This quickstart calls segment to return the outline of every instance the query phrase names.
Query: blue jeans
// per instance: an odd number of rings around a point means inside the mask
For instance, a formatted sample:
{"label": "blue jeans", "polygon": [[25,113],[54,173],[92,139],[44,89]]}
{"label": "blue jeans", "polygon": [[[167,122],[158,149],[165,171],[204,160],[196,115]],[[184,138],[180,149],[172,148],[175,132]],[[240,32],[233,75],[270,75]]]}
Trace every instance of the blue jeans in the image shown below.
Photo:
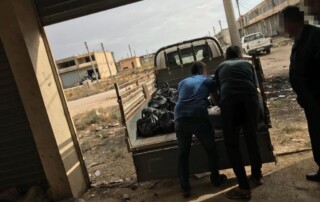
{"label": "blue jeans", "polygon": [[[217,154],[215,145],[214,132],[213,128],[208,118],[198,118],[194,117],[190,118],[181,118],[175,121],[175,130],[178,142],[178,175],[180,180],[181,188],[184,190],[190,190],[189,177],[189,156],[191,145],[192,137],[193,133],[198,139],[204,148],[208,155],[209,167],[211,174],[211,180],[219,177],[218,155]],[[196,163],[195,161],[191,163]],[[201,158],[201,156],[198,157]]]}

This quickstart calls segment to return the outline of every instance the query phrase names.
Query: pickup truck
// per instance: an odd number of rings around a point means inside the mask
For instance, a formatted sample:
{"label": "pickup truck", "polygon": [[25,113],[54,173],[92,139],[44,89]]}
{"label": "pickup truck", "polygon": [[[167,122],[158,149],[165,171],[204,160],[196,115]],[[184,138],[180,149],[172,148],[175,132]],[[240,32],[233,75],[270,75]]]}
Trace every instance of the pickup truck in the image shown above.
{"label": "pickup truck", "polygon": [[[141,111],[148,106],[148,102],[156,89],[154,83],[158,85],[164,82],[168,83],[170,87],[176,87],[181,80],[189,76],[191,66],[194,61],[203,61],[208,65],[210,74],[213,74],[219,64],[225,60],[219,43],[216,39],[209,37],[204,37],[167,46],[159,49],[155,55],[155,70],[126,83],[121,85],[115,84],[116,91],[122,119],[122,122],[125,127],[126,140],[128,151],[132,153],[133,160],[136,171],[138,181],[143,181],[160,179],[173,177],[177,177],[177,142],[175,133],[161,134],[150,137],[141,137],[137,135],[137,120],[141,118]],[[266,103],[266,98],[263,88],[263,74],[259,58],[249,58],[253,62],[259,82],[258,84],[261,92],[260,101],[261,115],[259,119],[258,141],[260,146],[260,150],[263,163],[274,162],[275,159],[269,133],[269,127],[271,127],[269,113]],[[190,173],[194,174],[208,171],[207,158],[204,150],[196,138],[193,138],[190,156]],[[221,169],[226,169],[231,167],[229,163],[224,144],[224,140],[223,133],[219,124],[214,123],[215,129],[215,139],[220,159],[220,165]],[[245,164],[249,166],[249,159],[245,144],[244,136],[240,136],[241,148]],[[220,114],[218,110],[209,110],[209,116],[213,122],[218,122]]]}
{"label": "pickup truck", "polygon": [[249,55],[253,55],[263,51],[265,51],[268,55],[271,51],[271,47],[273,47],[272,39],[270,38],[265,38],[262,33],[258,32],[248,35],[247,35],[241,38],[241,41],[243,52]]}

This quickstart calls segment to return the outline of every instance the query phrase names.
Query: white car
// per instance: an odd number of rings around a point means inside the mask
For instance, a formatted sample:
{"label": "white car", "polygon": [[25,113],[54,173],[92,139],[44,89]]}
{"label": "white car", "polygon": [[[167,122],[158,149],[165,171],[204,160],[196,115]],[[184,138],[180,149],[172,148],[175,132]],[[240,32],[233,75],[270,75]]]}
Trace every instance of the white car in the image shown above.
{"label": "white car", "polygon": [[264,51],[268,54],[271,52],[271,47],[273,47],[272,39],[270,38],[265,38],[262,33],[258,32],[248,35],[247,35],[241,38],[242,48],[244,52],[245,53],[249,55],[257,54],[258,53]]}

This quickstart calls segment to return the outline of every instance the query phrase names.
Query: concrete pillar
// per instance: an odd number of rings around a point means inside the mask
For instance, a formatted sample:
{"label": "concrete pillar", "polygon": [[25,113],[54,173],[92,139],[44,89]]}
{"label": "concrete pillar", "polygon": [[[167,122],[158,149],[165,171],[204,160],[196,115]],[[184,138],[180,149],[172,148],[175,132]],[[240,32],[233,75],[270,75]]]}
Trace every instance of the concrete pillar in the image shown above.
{"label": "concrete pillar", "polygon": [[234,11],[231,0],[223,0],[223,2],[225,10],[227,20],[228,24],[228,27],[230,35],[232,45],[235,46],[235,45],[239,47],[242,51],[241,39],[240,41],[240,35],[238,31],[238,30],[234,13]]}
{"label": "concrete pillar", "polygon": [[33,135],[47,179],[53,199],[56,201],[69,197],[76,197],[82,194],[87,188],[89,184],[89,180],[76,137],[75,129],[69,114],[50,51],[43,29],[39,23],[39,19],[33,5],[32,0],[0,0],[0,37],[6,53],[21,97]]}

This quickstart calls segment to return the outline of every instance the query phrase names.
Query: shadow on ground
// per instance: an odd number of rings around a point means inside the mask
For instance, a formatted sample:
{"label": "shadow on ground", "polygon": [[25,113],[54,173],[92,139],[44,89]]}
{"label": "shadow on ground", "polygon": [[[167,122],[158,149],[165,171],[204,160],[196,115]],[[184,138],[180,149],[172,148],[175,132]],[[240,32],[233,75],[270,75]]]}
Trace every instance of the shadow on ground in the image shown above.
{"label": "shadow on ground", "polygon": [[[315,202],[320,200],[320,183],[305,181],[305,174],[311,171],[317,170],[312,158],[307,158],[289,166],[268,174],[264,178],[265,182],[264,185],[257,187],[252,190],[252,197],[251,201],[266,201],[275,202],[279,201],[284,202],[296,202],[300,201],[311,202]],[[233,201],[226,198],[224,193],[236,185],[236,180],[233,178],[221,187],[217,188],[212,186],[209,181],[208,177],[201,179],[191,180],[192,186],[192,197],[187,200],[180,195],[179,190],[178,181],[173,180],[163,181],[154,188],[151,189],[136,198],[136,197],[131,201],[153,201],[170,202],[174,201],[215,202]]]}

